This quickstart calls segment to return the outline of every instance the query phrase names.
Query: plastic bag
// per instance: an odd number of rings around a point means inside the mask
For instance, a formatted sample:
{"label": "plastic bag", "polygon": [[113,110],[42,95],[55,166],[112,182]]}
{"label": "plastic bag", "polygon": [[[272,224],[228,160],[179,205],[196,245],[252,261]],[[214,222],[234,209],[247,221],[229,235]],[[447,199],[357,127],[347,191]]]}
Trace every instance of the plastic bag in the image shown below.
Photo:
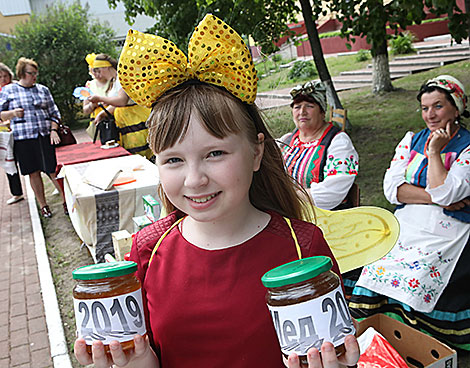
{"label": "plastic bag", "polygon": [[385,338],[372,327],[369,327],[358,339],[360,347],[361,355],[357,365],[358,368],[408,368],[408,366],[404,360]]}

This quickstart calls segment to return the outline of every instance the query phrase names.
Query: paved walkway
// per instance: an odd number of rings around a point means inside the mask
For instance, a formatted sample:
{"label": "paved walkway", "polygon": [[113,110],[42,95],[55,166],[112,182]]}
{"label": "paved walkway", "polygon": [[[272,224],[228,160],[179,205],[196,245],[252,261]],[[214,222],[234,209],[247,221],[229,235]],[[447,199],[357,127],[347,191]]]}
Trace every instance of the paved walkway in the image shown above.
{"label": "paved walkway", "polygon": [[0,328],[3,332],[0,336],[0,367],[30,368],[71,367],[70,359],[68,355],[54,287],[50,271],[43,234],[33,193],[31,187],[22,179],[26,200],[10,205],[5,204],[10,195],[6,174],[0,169],[0,255],[3,259],[0,266]]}

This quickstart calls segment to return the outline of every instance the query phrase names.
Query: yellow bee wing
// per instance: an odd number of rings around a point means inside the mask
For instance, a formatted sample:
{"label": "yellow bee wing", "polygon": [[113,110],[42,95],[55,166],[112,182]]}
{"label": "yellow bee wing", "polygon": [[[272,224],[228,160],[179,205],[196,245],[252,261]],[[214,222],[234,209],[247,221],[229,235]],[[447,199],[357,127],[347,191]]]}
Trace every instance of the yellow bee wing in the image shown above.
{"label": "yellow bee wing", "polygon": [[[339,265],[341,273],[344,273],[371,263],[381,258],[389,252],[395,244],[399,235],[399,223],[395,216],[390,212],[382,208],[370,206],[363,206],[343,210],[329,211],[314,207],[307,217],[315,222],[318,227],[320,227]],[[312,220],[316,217],[316,221]]]}

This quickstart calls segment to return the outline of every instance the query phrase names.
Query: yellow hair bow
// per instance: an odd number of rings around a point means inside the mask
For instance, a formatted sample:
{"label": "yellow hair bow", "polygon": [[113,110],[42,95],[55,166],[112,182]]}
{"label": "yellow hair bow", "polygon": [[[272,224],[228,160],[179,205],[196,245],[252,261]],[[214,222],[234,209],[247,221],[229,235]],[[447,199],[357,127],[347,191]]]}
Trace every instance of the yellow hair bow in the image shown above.
{"label": "yellow hair bow", "polygon": [[93,64],[95,60],[96,56],[96,54],[94,53],[90,53],[92,54],[88,54],[85,58],[85,59],[88,64],[90,68],[93,68]]}
{"label": "yellow hair bow", "polygon": [[121,85],[126,92],[137,104],[149,107],[165,92],[188,80],[193,79],[223,87],[242,101],[249,103],[253,103],[256,97],[257,85],[257,77],[251,55],[243,40],[231,27],[215,16],[208,13],[196,28],[191,37],[188,48],[188,58],[176,47],[174,43],[156,35],[145,34],[134,30],[129,30],[123,49],[120,56],[118,72]]}
{"label": "yellow hair bow", "polygon": [[88,54],[85,58],[89,66],[89,68],[96,68],[111,67],[112,65],[109,61],[105,60],[96,60],[96,56],[98,56],[94,53],[90,54]]}

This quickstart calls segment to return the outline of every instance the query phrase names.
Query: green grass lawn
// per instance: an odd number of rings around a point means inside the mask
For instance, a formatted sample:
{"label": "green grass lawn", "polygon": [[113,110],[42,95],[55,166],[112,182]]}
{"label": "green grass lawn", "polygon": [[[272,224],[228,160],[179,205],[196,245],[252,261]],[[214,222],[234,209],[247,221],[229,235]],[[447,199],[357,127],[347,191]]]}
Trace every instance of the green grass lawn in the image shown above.
{"label": "green grass lawn", "polygon": [[[288,79],[288,75],[289,69],[279,67],[280,63],[275,64],[271,61],[267,61],[266,63],[257,63],[256,66],[260,79],[258,83],[258,92],[263,92],[276,89],[291,87],[304,82],[301,80],[292,80]],[[338,76],[343,71],[350,71],[364,68],[372,61],[370,60],[360,62],[356,61],[356,55],[344,55],[340,56],[332,56],[325,59],[329,71],[331,76]],[[261,77],[264,73],[271,71],[276,71],[265,77]],[[312,79],[319,78],[317,77],[313,77]]]}
{"label": "green grass lawn", "polygon": [[[396,90],[392,92],[378,95],[371,93],[370,88],[364,88],[341,92],[339,94],[342,104],[348,110],[348,116],[353,128],[348,132],[359,154],[360,160],[359,174],[357,180],[361,193],[361,205],[371,205],[393,209],[383,195],[382,182],[384,174],[393,155],[395,147],[408,130],[416,132],[425,127],[419,110],[419,106],[416,95],[422,83],[429,79],[441,74],[449,74],[454,76],[464,84],[468,93],[470,89],[470,60],[467,60],[395,80],[393,84]],[[274,136],[279,137],[283,134],[293,129],[294,125],[289,107],[267,110],[265,114]]]}

